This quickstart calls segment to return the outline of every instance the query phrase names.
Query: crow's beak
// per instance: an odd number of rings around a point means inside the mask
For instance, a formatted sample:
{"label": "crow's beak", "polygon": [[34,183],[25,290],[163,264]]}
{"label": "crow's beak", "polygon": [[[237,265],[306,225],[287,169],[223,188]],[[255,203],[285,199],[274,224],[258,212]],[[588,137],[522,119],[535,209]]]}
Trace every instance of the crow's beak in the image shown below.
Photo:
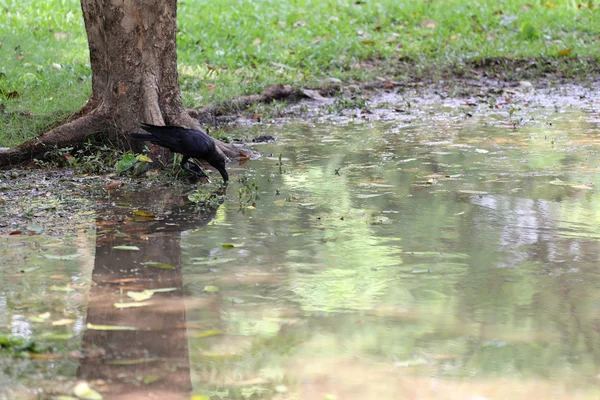
{"label": "crow's beak", "polygon": [[222,176],[225,183],[227,183],[229,179],[228,174],[225,168],[223,167],[218,167],[217,169],[220,173]]}

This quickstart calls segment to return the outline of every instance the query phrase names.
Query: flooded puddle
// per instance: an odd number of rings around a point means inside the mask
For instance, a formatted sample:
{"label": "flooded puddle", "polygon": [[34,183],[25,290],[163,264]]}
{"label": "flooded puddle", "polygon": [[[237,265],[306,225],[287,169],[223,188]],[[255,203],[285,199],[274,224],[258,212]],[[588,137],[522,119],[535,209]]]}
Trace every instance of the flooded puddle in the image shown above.
{"label": "flooded puddle", "polygon": [[[73,396],[75,383],[84,382],[107,399],[264,399],[596,399],[600,394],[600,274],[598,269],[599,209],[598,183],[600,118],[593,110],[543,108],[506,115],[467,114],[459,108],[432,109],[432,114],[365,115],[310,123],[295,121],[285,125],[242,128],[240,135],[270,134],[279,140],[259,148],[274,155],[231,168],[233,184],[202,207],[169,198],[169,191],[133,196],[114,195],[85,223],[93,228],[59,236],[21,235],[0,237],[0,398],[52,398],[52,394]],[[88,388],[80,385],[76,392],[83,399]]]}

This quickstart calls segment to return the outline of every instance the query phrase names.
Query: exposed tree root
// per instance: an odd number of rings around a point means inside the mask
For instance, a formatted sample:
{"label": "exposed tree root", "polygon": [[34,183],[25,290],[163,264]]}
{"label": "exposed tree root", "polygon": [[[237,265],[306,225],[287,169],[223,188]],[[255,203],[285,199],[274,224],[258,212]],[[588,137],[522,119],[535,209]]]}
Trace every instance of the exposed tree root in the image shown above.
{"label": "exposed tree root", "polygon": [[105,130],[108,126],[108,122],[106,116],[100,113],[95,110],[88,114],[63,125],[61,125],[35,138],[9,150],[0,152],[0,167],[14,165],[34,158],[41,155],[54,147],[62,148],[82,143],[85,139],[94,134]]}
{"label": "exposed tree root", "polygon": [[230,100],[203,107],[196,110],[188,110],[189,115],[202,123],[206,123],[213,124],[216,117],[233,114],[242,111],[255,104],[264,103],[269,103],[275,100],[290,99],[298,99],[305,97],[302,91],[289,85],[275,84],[276,85],[267,86],[261,94],[243,96]]}
{"label": "exposed tree root", "polygon": [[354,85],[345,86],[341,83],[327,83],[320,87],[313,89],[305,89],[295,88],[290,85],[274,84],[276,85],[267,86],[261,94],[243,96],[203,107],[199,109],[194,109],[188,110],[188,114],[202,124],[215,125],[224,120],[227,121],[231,120],[231,116],[237,114],[253,105],[270,103],[276,100],[297,101],[308,98],[319,101],[327,101],[327,96],[333,96],[338,94],[346,88],[351,89],[367,90],[390,89],[399,86],[404,86],[405,83],[382,79],[375,81]]}

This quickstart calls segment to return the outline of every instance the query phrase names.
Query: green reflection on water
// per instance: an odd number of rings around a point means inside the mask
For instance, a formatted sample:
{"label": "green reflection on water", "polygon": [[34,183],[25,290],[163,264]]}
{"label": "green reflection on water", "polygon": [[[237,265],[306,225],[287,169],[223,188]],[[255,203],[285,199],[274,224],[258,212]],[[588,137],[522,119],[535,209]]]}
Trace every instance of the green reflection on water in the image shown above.
{"label": "green reflection on water", "polygon": [[[378,365],[392,366],[401,375],[448,378],[503,386],[507,381],[526,388],[530,381],[538,382],[540,395],[549,387],[560,391],[586,388],[595,391],[600,352],[596,306],[600,304],[597,245],[598,194],[594,188],[599,159],[596,151],[597,127],[575,112],[565,117],[542,113],[535,118],[540,121],[517,130],[480,120],[440,126],[436,120],[403,127],[390,122],[332,125],[295,125],[262,129],[260,133],[280,135],[280,143],[262,147],[283,159],[281,174],[277,156],[253,163],[248,172],[257,180],[261,193],[257,208],[240,213],[232,201],[221,209],[222,223],[188,236],[188,257],[232,258],[231,262],[217,264],[211,272],[196,276],[193,265],[186,268],[189,294],[198,293],[194,280],[218,283],[224,296],[232,296],[245,302],[223,302],[219,313],[190,313],[191,320],[209,321],[227,331],[229,338],[203,342],[202,347],[236,354],[238,358],[221,363],[209,380],[199,371],[195,378],[198,386],[243,397],[236,382],[252,382],[264,368],[279,368],[287,372],[280,380],[301,393],[308,393],[302,379],[334,379],[339,373],[342,392],[344,369],[321,370],[317,365],[349,362],[365,373],[353,382],[369,386],[369,370],[377,376]],[[244,250],[220,250],[219,242],[243,241]],[[263,388],[280,381],[266,379]]]}

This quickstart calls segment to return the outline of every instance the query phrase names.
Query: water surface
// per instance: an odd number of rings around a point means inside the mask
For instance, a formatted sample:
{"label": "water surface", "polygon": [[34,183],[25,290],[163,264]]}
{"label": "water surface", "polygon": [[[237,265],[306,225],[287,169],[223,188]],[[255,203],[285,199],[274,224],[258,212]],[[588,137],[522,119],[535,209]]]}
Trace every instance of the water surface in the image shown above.
{"label": "water surface", "polygon": [[[217,399],[529,399],[533,398],[598,399],[600,349],[599,198],[597,190],[599,116],[591,110],[544,108],[514,116],[484,113],[468,116],[459,108],[437,108],[433,113],[355,117],[242,128],[235,135],[272,134],[279,139],[258,149],[274,155],[231,168],[233,178],[224,198],[200,210],[162,194],[113,198],[114,205],[89,218],[95,229],[57,238],[38,235],[0,238],[0,333],[49,345],[53,351],[30,356],[2,351],[0,383],[14,394],[43,388],[44,393],[69,394],[75,380],[84,380],[108,398],[149,398],[151,392],[162,398],[190,398],[191,394]],[[159,218],[133,214],[136,208],[157,214]],[[145,298],[128,296],[146,291]]]}

